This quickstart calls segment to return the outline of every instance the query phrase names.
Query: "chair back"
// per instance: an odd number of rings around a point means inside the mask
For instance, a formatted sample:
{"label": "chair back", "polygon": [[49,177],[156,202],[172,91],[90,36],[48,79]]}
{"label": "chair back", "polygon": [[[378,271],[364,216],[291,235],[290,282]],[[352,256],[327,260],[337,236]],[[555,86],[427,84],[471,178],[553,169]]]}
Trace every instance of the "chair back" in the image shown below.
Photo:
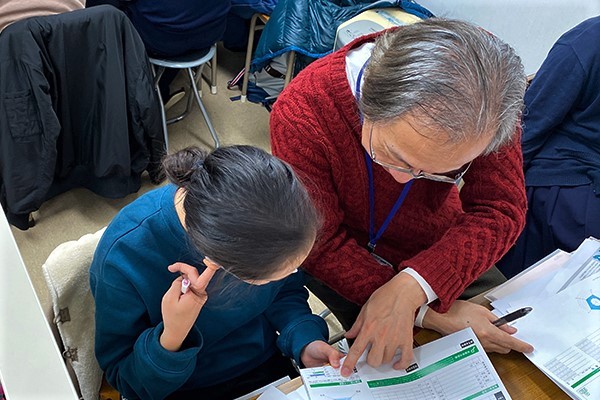
{"label": "chair back", "polygon": [[94,348],[95,325],[94,320],[95,307],[89,283],[89,269],[96,248],[105,228],[93,234],[88,234],[75,241],[69,241],[58,246],[50,255],[42,267],[43,272],[50,294],[52,302],[52,319],[51,324],[54,328],[56,339],[63,352],[67,367],[83,399],[98,399],[103,374],[95,357]]}

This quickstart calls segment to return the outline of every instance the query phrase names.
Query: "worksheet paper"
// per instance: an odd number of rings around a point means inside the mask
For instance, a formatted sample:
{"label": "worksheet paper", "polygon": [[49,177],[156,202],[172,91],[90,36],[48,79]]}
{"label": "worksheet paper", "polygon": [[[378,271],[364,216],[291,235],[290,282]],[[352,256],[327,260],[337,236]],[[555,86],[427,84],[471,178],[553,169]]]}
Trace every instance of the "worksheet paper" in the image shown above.
{"label": "worksheet paper", "polygon": [[556,251],[531,267],[523,273],[511,279],[498,290],[494,290],[487,294],[487,298],[493,300],[491,304],[497,312],[503,314],[514,311],[520,308],[531,306],[536,299],[549,297],[587,278],[600,273],[600,242],[594,238],[588,238],[570,255],[559,250]]}
{"label": "worksheet paper", "polygon": [[258,400],[288,400],[288,396],[287,396],[276,388],[277,387],[271,386],[265,390],[257,399]]}
{"label": "worksheet paper", "polygon": [[[328,367],[301,369],[301,375],[311,400],[414,400],[429,399],[434,400],[471,399],[501,400],[510,399],[509,395],[473,331],[469,328],[414,349],[415,360],[406,370],[399,371],[392,368],[393,363],[389,365],[373,368],[366,364],[366,354],[363,355],[357,364],[355,373],[346,379],[340,376],[339,369]],[[396,355],[394,363],[400,358]]]}
{"label": "worksheet paper", "polygon": [[513,325],[519,330],[514,336],[533,345],[535,349],[532,353],[526,355],[537,367],[561,387],[567,394],[577,399],[600,399],[600,275],[598,274],[569,286],[558,294],[540,299],[534,303],[530,303],[533,309],[528,315],[515,321]]}
{"label": "worksheet paper", "polygon": [[[247,394],[243,396],[239,397],[233,400],[248,400],[255,399],[259,395],[266,392],[271,388],[275,388],[278,386],[290,381],[290,376],[285,376],[271,383],[253,391],[253,392]],[[268,400],[268,396],[264,398]],[[271,396],[273,396],[272,392],[271,390]]]}
{"label": "worksheet paper", "polygon": [[600,241],[594,238],[587,238],[572,254],[571,258],[562,268],[558,270],[551,281],[546,285],[545,292],[546,295],[552,295],[561,291],[572,285],[577,283],[600,272]]}
{"label": "worksheet paper", "polygon": [[484,297],[491,302],[504,298],[518,291],[528,284],[542,280],[547,280],[546,285],[553,278],[559,268],[565,265],[572,254],[558,249],[509,280],[486,293]]}

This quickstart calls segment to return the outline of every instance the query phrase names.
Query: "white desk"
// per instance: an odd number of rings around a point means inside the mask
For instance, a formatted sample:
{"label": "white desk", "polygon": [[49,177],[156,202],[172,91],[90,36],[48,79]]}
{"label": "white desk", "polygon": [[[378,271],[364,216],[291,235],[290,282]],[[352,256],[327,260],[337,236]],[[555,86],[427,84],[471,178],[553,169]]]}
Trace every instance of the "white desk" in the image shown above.
{"label": "white desk", "polygon": [[0,208],[0,375],[8,400],[19,400],[52,399],[63,400],[78,399],[77,395],[49,325],[45,317],[10,229],[3,212]]}

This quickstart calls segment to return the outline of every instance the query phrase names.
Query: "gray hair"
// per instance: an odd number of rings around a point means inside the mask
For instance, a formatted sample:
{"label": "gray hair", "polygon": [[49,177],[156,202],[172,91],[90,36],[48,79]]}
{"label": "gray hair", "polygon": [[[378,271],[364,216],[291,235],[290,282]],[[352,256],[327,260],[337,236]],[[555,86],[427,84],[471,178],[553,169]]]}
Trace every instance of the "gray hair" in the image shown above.
{"label": "gray hair", "polygon": [[408,114],[416,118],[424,126],[447,135],[450,143],[460,143],[495,133],[486,151],[486,155],[497,150],[512,139],[523,108],[523,98],[526,86],[526,79],[521,61],[511,47],[493,35],[474,25],[461,21],[433,18],[388,32],[378,38],[366,69],[360,105],[364,117],[372,122],[388,122]]}

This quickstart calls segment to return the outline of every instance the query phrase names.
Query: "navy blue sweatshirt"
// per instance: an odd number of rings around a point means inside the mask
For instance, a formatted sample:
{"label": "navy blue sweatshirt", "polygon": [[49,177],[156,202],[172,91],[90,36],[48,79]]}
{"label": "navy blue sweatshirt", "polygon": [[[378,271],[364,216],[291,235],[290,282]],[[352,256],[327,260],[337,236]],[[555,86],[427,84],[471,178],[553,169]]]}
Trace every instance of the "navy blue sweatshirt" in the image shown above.
{"label": "navy blue sweatshirt", "polygon": [[563,35],[552,48],[525,95],[526,110],[523,119],[523,129],[522,143],[526,181],[526,186],[576,186],[593,183],[596,192],[600,194],[600,16],[585,21]]}
{"label": "navy blue sweatshirt", "polygon": [[121,1],[122,6],[138,31],[147,48],[148,52],[154,55],[171,56],[177,56],[192,50],[201,50],[209,47],[221,39],[225,31],[227,15],[231,6],[231,0],[134,0],[132,1]]}
{"label": "navy blue sweatshirt", "polygon": [[160,345],[159,338],[163,330],[161,300],[177,275],[166,270],[169,264],[179,261],[196,266],[201,274],[205,267],[201,263],[203,257],[192,250],[174,207],[175,186],[170,185],[147,193],[123,209],[108,226],[97,248],[90,271],[91,288],[96,302],[96,356],[110,383],[127,399],[161,399],[178,390],[191,390],[213,385],[235,378],[255,368],[279,351],[299,361],[300,352],[310,341],[327,339],[327,327],[322,318],[312,315],[307,303],[308,293],[304,287],[302,273],[296,273],[283,280],[259,286],[249,285],[221,271],[214,276],[207,289],[208,300],[179,352],[169,352]]}

